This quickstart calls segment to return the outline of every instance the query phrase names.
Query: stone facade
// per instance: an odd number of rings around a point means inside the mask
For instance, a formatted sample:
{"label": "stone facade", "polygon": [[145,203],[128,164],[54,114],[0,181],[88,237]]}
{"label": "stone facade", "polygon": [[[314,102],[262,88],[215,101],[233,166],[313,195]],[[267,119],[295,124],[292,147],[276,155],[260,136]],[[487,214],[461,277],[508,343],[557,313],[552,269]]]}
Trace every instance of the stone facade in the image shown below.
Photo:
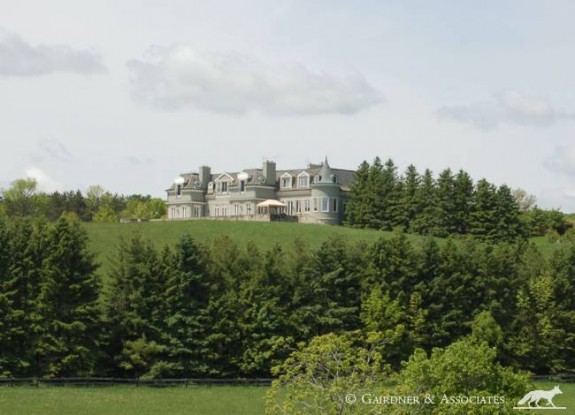
{"label": "stone facade", "polygon": [[225,172],[212,174],[209,166],[201,166],[197,172],[181,174],[167,190],[168,220],[189,219],[270,220],[270,215],[258,209],[257,205],[266,200],[278,200],[286,205],[282,210],[282,217],[309,223],[342,224],[344,211],[354,171],[330,168],[327,159],[322,164],[312,164],[303,169],[277,170],[275,162],[266,160],[261,169],[246,169],[240,172],[230,173]]}

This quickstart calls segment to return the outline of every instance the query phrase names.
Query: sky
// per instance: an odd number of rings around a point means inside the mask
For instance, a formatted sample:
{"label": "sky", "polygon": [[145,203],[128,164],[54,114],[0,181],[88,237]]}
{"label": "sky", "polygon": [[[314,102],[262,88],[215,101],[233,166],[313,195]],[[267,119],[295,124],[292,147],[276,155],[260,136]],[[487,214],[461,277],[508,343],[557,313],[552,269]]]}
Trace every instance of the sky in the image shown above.
{"label": "sky", "polygon": [[140,193],[165,198],[165,190],[179,174],[197,170],[200,165],[210,165],[213,172],[233,172],[261,166],[264,160],[275,160],[279,169],[301,168],[328,157],[331,167],[355,170],[361,162],[392,158],[401,173],[411,163],[422,173],[427,167],[437,175],[446,168],[467,170],[476,181],[484,177],[494,184],[523,189],[536,196],[539,207],[575,212],[575,60],[572,42],[575,37],[575,2],[568,0],[403,1],[283,0],[102,0],[0,1],[0,190],[18,178],[35,177],[42,191],[84,190],[95,183],[114,193]]}

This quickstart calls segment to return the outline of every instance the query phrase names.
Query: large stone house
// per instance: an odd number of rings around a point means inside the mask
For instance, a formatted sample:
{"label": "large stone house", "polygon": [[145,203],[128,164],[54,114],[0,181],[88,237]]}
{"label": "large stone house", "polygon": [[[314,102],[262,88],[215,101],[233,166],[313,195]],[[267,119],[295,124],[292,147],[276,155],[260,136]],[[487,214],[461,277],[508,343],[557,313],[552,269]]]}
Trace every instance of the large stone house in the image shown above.
{"label": "large stone house", "polygon": [[330,168],[326,157],[324,162],[301,169],[277,170],[275,162],[265,161],[262,169],[248,169],[233,173],[224,172],[213,174],[209,166],[201,166],[198,172],[181,174],[167,190],[168,220],[191,219],[272,220],[280,219],[314,223],[342,224],[344,210],[354,172],[350,170]]}

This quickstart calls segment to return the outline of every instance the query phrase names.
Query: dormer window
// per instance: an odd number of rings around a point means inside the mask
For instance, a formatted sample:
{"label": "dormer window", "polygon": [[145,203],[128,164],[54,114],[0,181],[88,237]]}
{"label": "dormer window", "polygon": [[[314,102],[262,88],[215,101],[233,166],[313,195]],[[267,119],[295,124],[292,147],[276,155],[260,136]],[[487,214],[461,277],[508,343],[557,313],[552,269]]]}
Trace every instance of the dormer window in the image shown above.
{"label": "dormer window", "polygon": [[221,194],[227,194],[228,192],[228,185],[229,183],[225,181],[221,182],[217,182],[216,185],[216,193]]}
{"label": "dormer window", "polygon": [[181,186],[182,188],[181,184],[177,184],[176,187],[176,196],[181,196]]}
{"label": "dormer window", "polygon": [[281,180],[280,181],[282,190],[283,189],[291,189],[292,187],[292,176],[288,173],[283,173],[285,174],[281,176]]}
{"label": "dormer window", "polygon": [[233,179],[229,174],[225,173],[215,179],[215,186],[216,194],[229,194],[229,189],[233,180]]}
{"label": "dormer window", "polygon": [[309,181],[310,181],[310,177],[308,173],[304,172],[303,172],[298,175],[298,188],[308,188],[310,184]]}

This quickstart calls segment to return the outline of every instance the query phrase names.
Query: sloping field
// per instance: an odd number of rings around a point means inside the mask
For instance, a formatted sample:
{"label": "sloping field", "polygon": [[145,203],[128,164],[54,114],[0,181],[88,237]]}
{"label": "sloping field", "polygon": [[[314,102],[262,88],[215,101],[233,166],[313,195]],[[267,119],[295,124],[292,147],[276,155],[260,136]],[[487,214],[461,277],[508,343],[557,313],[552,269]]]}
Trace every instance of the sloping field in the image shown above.
{"label": "sloping field", "polygon": [[[127,238],[135,232],[139,232],[145,237],[151,239],[159,249],[166,244],[174,244],[183,234],[189,234],[199,241],[211,240],[223,236],[229,236],[241,245],[245,244],[251,241],[264,250],[273,247],[276,243],[289,250],[298,238],[305,241],[312,250],[332,236],[345,238],[350,242],[362,240],[372,242],[382,237],[391,238],[392,232],[379,231],[366,229],[356,229],[340,226],[335,226],[289,223],[283,223],[199,220],[201,221],[175,221],[132,223],[83,223],[89,234],[91,248],[97,255],[98,262],[102,265],[101,271],[105,273],[108,268],[109,258],[115,252],[120,237]],[[545,237],[532,238],[532,242],[544,253],[549,254],[562,244],[550,244]],[[424,237],[416,235],[407,235],[412,242],[421,241]]]}
{"label": "sloping field", "polygon": [[[115,252],[120,237],[128,238],[135,232],[140,232],[143,236],[152,240],[158,248],[168,244],[173,244],[183,235],[188,234],[200,241],[212,240],[225,235],[230,237],[241,245],[252,241],[265,250],[278,244],[289,249],[297,238],[304,239],[310,248],[317,248],[323,242],[333,235],[346,238],[350,241],[359,240],[374,241],[384,235],[390,237],[392,233],[372,230],[353,229],[345,227],[328,226],[292,223],[274,223],[223,221],[211,221],[183,221],[131,223],[84,223],[90,238],[91,249],[95,252],[104,272],[108,269],[109,258]],[[420,238],[413,235],[414,240]]]}

